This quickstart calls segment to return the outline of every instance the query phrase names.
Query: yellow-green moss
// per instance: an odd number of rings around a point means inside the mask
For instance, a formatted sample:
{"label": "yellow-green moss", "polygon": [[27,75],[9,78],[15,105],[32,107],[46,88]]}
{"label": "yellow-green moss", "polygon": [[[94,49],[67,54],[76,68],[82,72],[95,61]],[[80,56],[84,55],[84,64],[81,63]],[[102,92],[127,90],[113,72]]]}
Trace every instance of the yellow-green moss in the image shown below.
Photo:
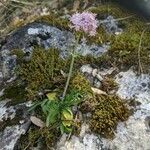
{"label": "yellow-green moss", "polygon": [[88,81],[81,73],[77,72],[75,76],[72,80],[70,84],[70,89],[72,90],[76,90],[87,95],[88,96],[92,95],[92,92],[90,84]]}
{"label": "yellow-green moss", "polygon": [[79,136],[81,131],[82,121],[78,119],[76,119],[73,123],[73,128],[72,126],[73,130],[73,135]]}
{"label": "yellow-green moss", "polygon": [[28,94],[26,95],[30,98],[34,98],[40,90],[41,92],[45,89],[49,88],[53,88],[60,87],[61,85],[64,81],[64,79],[60,72],[61,68],[63,70],[65,67],[65,61],[60,58],[57,50],[53,49],[46,50],[41,48],[35,48],[33,51],[30,61],[22,63],[18,66],[17,73],[22,80],[26,83],[26,90]]}
{"label": "yellow-green moss", "polygon": [[97,106],[97,101],[95,100],[93,96],[91,97],[87,97],[80,105],[80,111],[85,114],[89,112],[92,112],[95,108],[96,104]]}
{"label": "yellow-green moss", "polygon": [[150,46],[149,42],[150,40],[149,33],[150,35],[150,30],[146,32],[142,40],[142,43],[140,53],[140,58],[139,55],[139,45],[142,32],[143,31],[136,33],[138,32],[128,33],[128,32],[116,37],[114,41],[112,42],[110,50],[109,49],[108,54],[111,58],[111,61],[114,65],[124,67],[131,68],[129,67],[134,66],[137,70],[139,67],[139,58],[144,71],[150,71],[149,64],[150,66]]}
{"label": "yellow-green moss", "polygon": [[126,121],[129,116],[129,111],[124,102],[116,96],[96,95],[95,97],[96,103],[94,108],[92,112],[92,116],[90,120],[90,128],[92,131],[101,135],[108,138],[112,138],[114,134],[114,130],[115,130],[117,125],[119,121]]}
{"label": "yellow-green moss", "polygon": [[[108,63],[112,65],[112,66],[116,66],[129,68],[134,65],[137,70],[139,64],[138,51],[141,35],[146,26],[143,20],[137,16],[136,15],[129,18],[126,18],[127,17],[133,15],[132,13],[125,10],[116,5],[109,4],[107,5],[102,5],[98,7],[91,8],[90,10],[98,15],[98,18],[103,18],[104,16],[111,15],[115,17],[116,20],[117,18],[120,25],[123,29],[123,33],[120,35],[115,36],[113,35],[109,35],[104,32],[104,34],[102,34],[102,37],[106,37],[107,40],[110,41],[110,48],[107,54],[105,54],[102,58],[104,62],[102,63]],[[149,70],[150,72],[149,64],[150,66],[150,53],[149,48],[150,50],[150,43],[149,45],[150,38],[149,36],[150,32],[150,28],[146,27],[148,28],[145,32],[144,36],[143,36],[140,54],[140,58],[143,68],[143,70]],[[97,31],[99,36],[101,33],[98,28],[98,30]],[[100,57],[99,61],[102,62]],[[125,18],[127,19],[123,19],[123,18]]]}
{"label": "yellow-green moss", "polygon": [[[101,5],[97,7],[93,7],[89,8],[89,11],[96,13],[98,19],[102,19],[109,15],[113,15],[115,19],[118,19],[119,25],[123,28],[123,32],[121,35],[117,35],[117,36],[107,33],[106,32],[101,25],[97,28],[97,33],[95,37],[90,37],[82,32],[74,32],[74,33],[76,37],[79,33],[80,34],[86,38],[88,43],[90,44],[94,43],[100,45],[103,43],[110,42],[110,48],[108,52],[108,53],[97,59],[91,59],[86,59],[86,63],[89,60],[89,62],[93,61],[95,63],[99,65],[105,65],[107,64],[112,66],[116,66],[122,68],[129,68],[134,65],[137,70],[138,68],[139,62],[138,53],[138,49],[141,36],[142,33],[145,27],[145,24],[143,20],[132,13],[124,9],[117,5],[109,4],[104,4],[106,5]],[[140,52],[140,57],[143,69],[144,70],[150,70],[148,66],[150,65],[150,45],[149,43],[150,39],[149,35],[150,33],[150,29],[148,29],[145,33],[143,38],[142,41],[142,49]],[[72,31],[69,27],[70,23],[68,19],[64,19],[59,17],[59,16],[52,13],[48,16],[44,16],[38,19],[37,20],[37,21],[44,22],[57,27],[61,29],[65,29],[72,32]],[[81,62],[85,61],[85,57],[82,61],[80,58]],[[76,61],[77,65],[79,62]],[[122,19],[125,18],[127,19]]]}
{"label": "yellow-green moss", "polygon": [[23,56],[24,58],[25,54],[22,50],[18,49],[15,49],[11,51],[11,55],[16,55],[17,57],[17,63],[21,63],[23,60]]}
{"label": "yellow-green moss", "polygon": [[69,27],[69,23],[68,19],[60,18],[57,14],[51,13],[49,15],[41,16],[35,20],[37,21],[35,22],[45,23],[49,25],[55,26],[56,27],[60,29],[64,29],[69,30],[70,28]]}
{"label": "yellow-green moss", "polygon": [[102,85],[101,89],[106,92],[109,93],[111,91],[116,89],[117,88],[117,84],[112,77],[105,77],[103,81],[102,80]]}

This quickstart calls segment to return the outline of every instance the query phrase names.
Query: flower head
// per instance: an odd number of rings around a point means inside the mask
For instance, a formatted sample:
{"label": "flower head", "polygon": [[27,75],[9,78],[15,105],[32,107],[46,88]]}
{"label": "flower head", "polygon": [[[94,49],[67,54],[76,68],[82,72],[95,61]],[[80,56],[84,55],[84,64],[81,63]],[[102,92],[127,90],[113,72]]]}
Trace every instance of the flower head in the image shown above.
{"label": "flower head", "polygon": [[94,36],[96,34],[96,30],[98,22],[96,19],[96,14],[89,12],[85,12],[81,13],[77,13],[73,14],[71,18],[70,17],[71,24],[72,22],[71,28],[75,28],[76,31],[83,30],[83,31],[91,36]]}

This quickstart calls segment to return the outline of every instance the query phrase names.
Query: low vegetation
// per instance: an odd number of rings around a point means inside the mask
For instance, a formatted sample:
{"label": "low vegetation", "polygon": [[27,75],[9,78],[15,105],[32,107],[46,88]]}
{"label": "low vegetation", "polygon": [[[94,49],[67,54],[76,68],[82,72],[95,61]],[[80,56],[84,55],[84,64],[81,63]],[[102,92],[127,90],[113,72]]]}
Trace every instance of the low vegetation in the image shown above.
{"label": "low vegetation", "polygon": [[[21,50],[15,50],[11,53],[17,55],[17,61],[18,65],[16,69],[17,79],[19,84],[13,84],[5,89],[4,92],[3,99],[8,98],[14,99],[15,101],[19,101],[21,99],[25,99],[32,100],[33,106],[29,109],[32,112],[45,123],[44,127],[37,131],[37,127],[32,127],[28,132],[27,140],[29,141],[29,145],[32,146],[36,143],[38,139],[42,138],[47,148],[48,147],[53,146],[55,140],[57,140],[64,133],[77,134],[80,132],[81,122],[85,121],[86,117],[76,120],[79,111],[81,111],[81,115],[89,113],[92,115],[88,119],[91,131],[104,137],[113,139],[115,130],[118,124],[118,122],[127,120],[130,114],[127,104],[124,101],[114,94],[110,94],[109,92],[117,88],[117,84],[114,82],[113,77],[106,77],[102,82],[101,89],[109,95],[99,95],[92,92],[90,83],[83,74],[78,71],[82,64],[92,64],[99,67],[113,67],[122,70],[128,69],[134,66],[135,71],[150,72],[150,43],[149,45],[150,37],[149,38],[150,28],[137,18],[123,9],[119,9],[116,5],[104,5],[96,7],[91,7],[87,10],[97,14],[97,19],[104,19],[109,15],[113,15],[121,28],[123,29],[123,33],[116,35],[107,33],[101,25],[97,27],[97,34],[93,37],[88,36],[88,34],[81,31],[74,31],[69,27],[70,23],[67,17],[63,18],[59,13],[51,12],[47,15],[36,17],[32,21],[45,23],[57,27],[62,30],[67,30],[73,32],[76,37],[81,36],[86,38],[88,44],[102,45],[104,43],[109,43],[110,48],[105,54],[97,58],[90,56],[76,56],[74,62],[74,69],[72,72],[67,90],[67,94],[62,97],[63,90],[66,82],[66,78],[68,75],[71,58],[64,60],[59,55],[59,50],[51,48],[47,50],[40,47],[36,47],[34,48],[29,61],[24,61],[24,56]],[[147,28],[142,38],[141,35],[146,27]]]}
{"label": "low vegetation", "polygon": [[92,110],[92,116],[90,120],[90,126],[91,130],[97,134],[99,134],[103,136],[104,137],[108,138],[112,138],[114,137],[114,133],[119,121],[126,121],[128,118],[130,114],[128,109],[125,103],[120,99],[116,96],[111,95],[109,96],[99,95],[95,95],[95,105],[93,109]]}

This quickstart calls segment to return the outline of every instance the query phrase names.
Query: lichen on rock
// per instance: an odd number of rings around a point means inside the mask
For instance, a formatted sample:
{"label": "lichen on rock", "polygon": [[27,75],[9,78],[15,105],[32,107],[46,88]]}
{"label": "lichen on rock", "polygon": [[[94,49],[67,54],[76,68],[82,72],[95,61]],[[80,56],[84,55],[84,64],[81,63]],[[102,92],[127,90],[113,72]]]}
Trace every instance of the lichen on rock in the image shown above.
{"label": "lichen on rock", "polygon": [[150,102],[150,76],[148,74],[144,74],[138,75],[137,73],[130,69],[130,70],[124,72],[120,72],[120,73],[116,75],[116,79],[115,80],[118,85],[118,89],[117,94],[118,96],[124,99],[135,99],[142,104],[149,104]]}
{"label": "lichen on rock", "polygon": [[1,149],[12,150],[13,150],[16,145],[22,134],[25,134],[28,129],[30,125],[29,114],[29,112],[27,112],[28,107],[28,103],[21,103],[16,105],[12,105],[10,104],[11,100],[6,99],[0,102],[0,137],[1,137],[0,144]]}

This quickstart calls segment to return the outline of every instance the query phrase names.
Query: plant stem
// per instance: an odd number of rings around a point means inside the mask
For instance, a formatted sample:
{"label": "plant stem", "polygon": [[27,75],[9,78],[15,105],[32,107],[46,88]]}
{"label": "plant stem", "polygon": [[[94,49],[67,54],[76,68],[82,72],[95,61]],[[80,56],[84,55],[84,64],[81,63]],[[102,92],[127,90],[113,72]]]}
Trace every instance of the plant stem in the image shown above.
{"label": "plant stem", "polygon": [[73,49],[72,59],[71,62],[68,76],[67,80],[63,94],[63,99],[65,97],[69,84],[72,73],[74,61],[75,60],[74,51]]}
{"label": "plant stem", "polygon": [[79,42],[80,36],[78,36],[77,41],[75,48],[72,52],[72,57],[70,67],[68,76],[67,80],[63,94],[62,98],[64,98],[66,95],[67,90],[69,85],[70,79],[72,74],[73,68],[75,57],[75,51]]}

